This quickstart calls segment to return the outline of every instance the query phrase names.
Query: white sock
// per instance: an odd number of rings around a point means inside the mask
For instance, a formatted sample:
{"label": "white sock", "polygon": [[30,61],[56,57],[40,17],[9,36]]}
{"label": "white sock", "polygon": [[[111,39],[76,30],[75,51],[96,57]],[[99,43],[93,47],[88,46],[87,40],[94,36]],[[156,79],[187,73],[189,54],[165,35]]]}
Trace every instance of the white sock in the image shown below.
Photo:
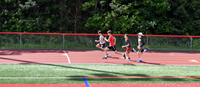
{"label": "white sock", "polygon": [[106,56],[105,56],[106,58],[108,57]]}

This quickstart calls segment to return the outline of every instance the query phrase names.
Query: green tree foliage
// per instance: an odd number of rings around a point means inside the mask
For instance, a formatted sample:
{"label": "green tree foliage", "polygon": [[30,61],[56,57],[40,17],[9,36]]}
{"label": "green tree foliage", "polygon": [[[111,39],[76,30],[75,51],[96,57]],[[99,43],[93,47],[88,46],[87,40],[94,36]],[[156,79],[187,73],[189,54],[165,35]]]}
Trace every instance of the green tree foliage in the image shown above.
{"label": "green tree foliage", "polygon": [[[84,24],[83,24],[86,17],[87,13],[83,14],[82,16],[82,11],[80,7],[83,2],[85,2],[85,0],[75,0],[77,1],[71,0],[0,0],[1,9],[0,18],[0,22],[1,20],[0,27],[0,32],[69,32],[74,32],[74,26],[76,26],[77,29],[83,29]],[[75,18],[75,13],[77,14],[76,19],[77,23],[74,25]]]}
{"label": "green tree foliage", "polygon": [[170,28],[171,34],[178,34],[182,35],[180,34],[189,35],[199,35],[200,33],[199,28],[200,30],[200,0],[169,0],[170,5],[171,9],[168,13],[168,21],[169,19],[171,23],[169,27],[168,26],[169,30]]}
{"label": "green tree foliage", "polygon": [[[88,27],[95,29],[99,30],[97,29],[108,30],[110,29],[116,32],[113,33],[135,33],[140,31],[148,33],[148,34],[165,30],[167,28],[162,25],[169,22],[165,20],[167,17],[167,11],[171,10],[170,9],[169,5],[170,6],[166,0],[128,0],[112,0],[109,4],[110,9],[103,9],[104,11],[104,13],[96,12],[92,17],[88,18],[87,22],[85,26]],[[89,8],[88,6],[93,6],[88,4],[95,3],[93,2],[88,2],[83,5],[84,8],[83,9],[85,10]],[[104,3],[106,2],[104,1],[100,1],[100,3]],[[160,26],[160,30],[156,29]],[[105,7],[105,6],[106,5],[102,4],[101,5]]]}
{"label": "green tree foliage", "polygon": [[200,35],[199,27],[200,29],[200,0],[0,0],[0,32],[58,32],[65,33],[63,32],[72,33],[95,33],[99,30],[102,30],[104,32],[108,30],[112,30],[116,33],[137,33],[140,31],[146,34],[168,34],[191,35]]}
{"label": "green tree foliage", "polygon": [[[136,33],[140,31],[141,31],[147,34],[170,34],[191,35],[196,35],[200,34],[200,31],[198,31],[200,27],[200,21],[199,17],[200,13],[200,0],[111,0],[111,3],[107,0],[93,0],[84,4],[83,3],[84,10],[91,10],[90,8],[94,7],[95,5],[95,1],[98,1],[103,8],[103,9],[100,10],[96,11],[95,9],[93,16],[89,17],[85,26],[94,29],[99,30],[97,29],[107,30],[111,29],[112,30],[116,32],[114,33]],[[108,8],[109,5],[109,10]]]}

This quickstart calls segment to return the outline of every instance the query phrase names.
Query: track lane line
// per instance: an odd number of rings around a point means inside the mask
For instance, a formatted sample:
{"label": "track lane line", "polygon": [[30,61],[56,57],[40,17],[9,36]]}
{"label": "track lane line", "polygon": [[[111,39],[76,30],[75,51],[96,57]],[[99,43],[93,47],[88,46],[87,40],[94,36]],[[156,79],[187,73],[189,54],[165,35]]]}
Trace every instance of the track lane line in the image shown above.
{"label": "track lane line", "polygon": [[70,59],[67,53],[63,50],[63,51],[68,59],[68,63],[70,64],[70,62],[71,64]]}

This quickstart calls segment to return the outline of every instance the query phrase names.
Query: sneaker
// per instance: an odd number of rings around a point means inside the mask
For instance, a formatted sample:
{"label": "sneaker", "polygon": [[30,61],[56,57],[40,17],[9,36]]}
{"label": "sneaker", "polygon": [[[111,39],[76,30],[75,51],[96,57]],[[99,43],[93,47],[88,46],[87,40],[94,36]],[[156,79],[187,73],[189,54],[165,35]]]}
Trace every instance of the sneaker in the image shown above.
{"label": "sneaker", "polygon": [[129,58],[125,60],[129,61],[132,59]]}
{"label": "sneaker", "polygon": [[124,53],[123,55],[124,59],[126,59],[126,55]]}
{"label": "sneaker", "polygon": [[107,57],[103,57],[102,59],[107,59]]}
{"label": "sneaker", "polygon": [[149,51],[150,50],[147,46],[144,50],[145,51]]}
{"label": "sneaker", "polygon": [[140,58],[137,62],[143,62]]}
{"label": "sneaker", "polygon": [[108,54],[107,52],[107,56],[110,56],[109,52]]}
{"label": "sneaker", "polygon": [[136,52],[136,51],[133,47],[132,52]]}

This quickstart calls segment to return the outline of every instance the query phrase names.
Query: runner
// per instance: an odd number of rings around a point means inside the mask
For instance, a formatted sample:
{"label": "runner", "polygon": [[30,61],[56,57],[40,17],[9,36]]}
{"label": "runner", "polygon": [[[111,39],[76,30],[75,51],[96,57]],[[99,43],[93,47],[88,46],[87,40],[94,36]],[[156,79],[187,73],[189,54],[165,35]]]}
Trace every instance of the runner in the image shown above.
{"label": "runner", "polygon": [[117,54],[122,55],[125,59],[126,57],[126,55],[119,52],[118,53],[115,46],[116,42],[116,38],[112,36],[112,31],[110,30],[106,33],[108,33],[109,39],[104,38],[105,41],[109,42],[109,46],[105,48],[105,57],[101,58],[103,59],[107,59],[107,52],[108,50],[112,50]]}
{"label": "runner", "polygon": [[[100,35],[99,40],[95,40],[95,42],[99,42],[96,46],[96,47],[101,49],[103,51],[104,50],[106,46],[104,38],[100,29],[98,32],[99,37]],[[108,57],[109,55],[109,53],[107,52]]]}
{"label": "runner", "polygon": [[136,62],[143,62],[141,58],[142,53],[143,55],[144,50],[144,46],[145,44],[143,40],[142,36],[144,36],[140,31],[138,34],[138,47],[136,47],[140,50],[136,53],[138,53],[139,60]]}
{"label": "runner", "polygon": [[128,38],[128,34],[125,34],[124,36],[126,45],[122,46],[122,48],[125,48],[126,46],[126,57],[128,58],[124,58],[129,61],[130,61],[130,58],[129,54],[131,51],[133,52],[133,50],[132,50],[131,49],[131,42]]}

